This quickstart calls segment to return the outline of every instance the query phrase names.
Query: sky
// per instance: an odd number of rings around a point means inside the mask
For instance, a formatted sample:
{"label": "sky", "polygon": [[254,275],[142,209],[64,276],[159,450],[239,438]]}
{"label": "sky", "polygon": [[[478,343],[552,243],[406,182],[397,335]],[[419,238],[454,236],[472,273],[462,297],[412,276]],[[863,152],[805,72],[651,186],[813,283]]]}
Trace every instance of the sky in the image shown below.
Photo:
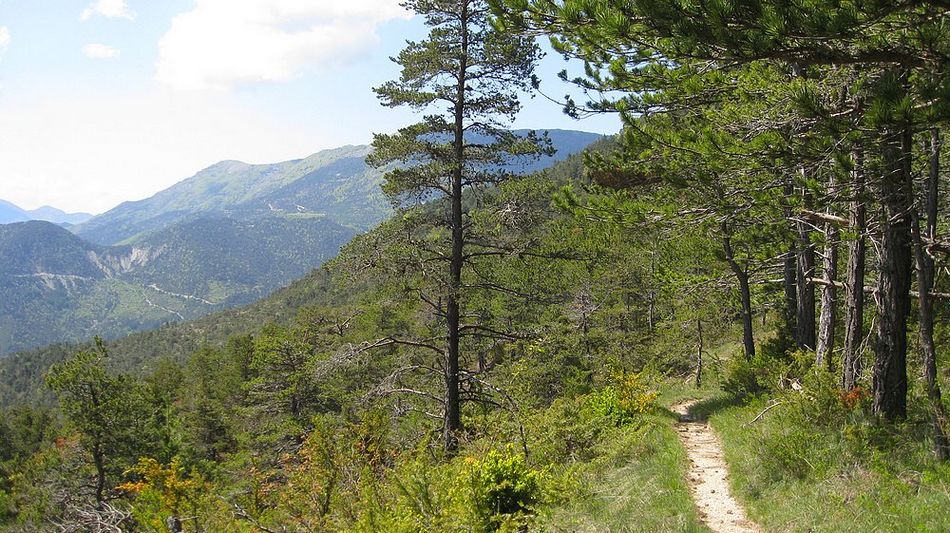
{"label": "sky", "polygon": [[[373,132],[392,132],[419,119],[408,110],[380,107],[371,88],[398,76],[398,67],[389,60],[409,41],[424,38],[426,29],[421,19],[403,10],[395,0],[0,0],[0,197],[29,210],[47,204],[69,211],[103,212],[125,201],[146,198],[221,160],[234,159],[250,163],[268,163],[304,157],[322,149],[371,142]],[[538,97],[525,99],[524,109],[512,127],[575,129],[607,134],[620,130],[616,116],[599,116],[577,121],[565,116],[554,102]],[[556,97],[575,92],[555,77],[566,63],[552,52],[538,65],[544,92]]]}

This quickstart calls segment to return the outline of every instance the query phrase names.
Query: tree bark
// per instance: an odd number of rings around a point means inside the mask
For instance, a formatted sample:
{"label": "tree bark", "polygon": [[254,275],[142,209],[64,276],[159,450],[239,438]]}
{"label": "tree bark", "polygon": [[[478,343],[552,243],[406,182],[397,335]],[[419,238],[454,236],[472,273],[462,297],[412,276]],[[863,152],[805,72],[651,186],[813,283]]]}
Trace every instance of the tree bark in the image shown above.
{"label": "tree bark", "polygon": [[[823,260],[823,277],[826,283],[822,285],[820,319],[816,350],[816,362],[818,366],[824,364],[829,372],[833,371],[832,352],[834,348],[837,305],[837,289],[836,284],[837,276],[838,246],[839,232],[837,226],[828,222],[825,226],[826,243]],[[829,183],[829,187],[833,188],[835,184],[833,178]]]}
{"label": "tree bark", "polygon": [[[936,352],[934,340],[934,305],[930,293],[934,288],[935,270],[934,261],[926,252],[921,234],[919,217],[914,210],[912,231],[919,289],[919,334],[920,346],[923,358],[923,368],[932,419],[935,455],[942,460],[950,459],[950,444],[943,428],[946,418],[942,403],[941,392],[937,379]],[[930,146],[929,171],[925,182],[923,203],[926,220],[925,235],[930,240],[936,238],[938,207],[938,190],[941,140],[937,128],[931,131]]]}
{"label": "tree bark", "polygon": [[753,316],[748,272],[736,261],[731,243],[731,234],[727,221],[722,221],[721,226],[723,248],[726,260],[737,280],[739,288],[742,311],[744,353],[747,361],[751,361],[755,354],[755,349],[753,325]]}
{"label": "tree bark", "polygon": [[907,190],[910,168],[910,131],[906,127],[885,137],[883,149],[885,172],[881,179],[881,197],[884,210],[883,232],[877,297],[879,301],[877,316],[878,322],[873,373],[873,411],[889,420],[904,418],[906,414],[907,377],[906,368],[907,333],[906,329],[910,306],[911,270],[911,192]]}
{"label": "tree bark", "polygon": [[445,403],[443,437],[445,451],[453,452],[458,446],[458,432],[461,428],[459,382],[460,339],[461,335],[459,298],[461,286],[461,274],[464,258],[464,239],[462,195],[464,164],[464,124],[466,95],[465,91],[468,66],[468,16],[467,7],[462,7],[460,20],[461,46],[454,113],[454,149],[455,163],[452,174],[451,218],[452,244],[446,314],[447,328],[447,345],[445,367]]}
{"label": "tree bark", "polygon": [[[784,283],[784,305],[783,314],[784,330],[788,339],[798,340],[797,311],[797,287],[796,260],[797,254],[796,247],[793,241],[784,257],[783,271]],[[790,177],[786,177],[783,191],[786,198],[794,194],[794,188]],[[783,209],[786,220],[790,220],[792,216],[791,208],[786,204]]]}
{"label": "tree bark", "polygon": [[101,504],[104,500],[104,494],[106,478],[105,465],[105,459],[101,444],[98,441],[93,444],[92,451],[93,459],[96,472],[96,476],[95,497],[97,505]]}
{"label": "tree bark", "polygon": [[697,365],[695,377],[695,384],[696,388],[700,388],[702,383],[702,374],[703,360],[702,356],[703,350],[703,339],[702,322],[701,318],[697,318],[697,332],[698,336],[697,351]]}
{"label": "tree bark", "polygon": [[[797,329],[797,344],[799,349],[808,350],[813,350],[816,346],[815,309],[815,286],[811,279],[814,275],[815,261],[815,249],[811,239],[811,230],[807,221],[799,220],[796,224],[798,243],[798,249],[796,265],[796,291],[797,309],[796,317]],[[810,197],[806,192],[805,201],[806,207],[810,207]]]}
{"label": "tree bark", "polygon": [[863,359],[860,351],[863,338],[866,239],[865,234],[866,226],[865,185],[863,152],[858,148],[854,153],[854,168],[852,175],[850,216],[851,228],[856,235],[849,245],[849,257],[847,267],[845,314],[845,332],[842,375],[842,388],[849,391],[856,386],[863,370]]}

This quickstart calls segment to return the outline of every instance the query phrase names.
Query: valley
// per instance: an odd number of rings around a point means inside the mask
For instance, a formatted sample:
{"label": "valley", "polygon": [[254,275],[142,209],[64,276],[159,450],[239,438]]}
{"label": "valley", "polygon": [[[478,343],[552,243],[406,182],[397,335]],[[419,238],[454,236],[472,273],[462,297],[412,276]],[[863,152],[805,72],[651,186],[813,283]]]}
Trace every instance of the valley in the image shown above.
{"label": "valley", "polygon": [[[124,204],[67,229],[49,222],[33,221],[0,225],[0,323],[0,356],[56,343],[88,341],[95,336],[111,339],[167,323],[193,319],[218,310],[250,303],[297,279],[335,256],[343,244],[388,217],[392,209],[379,187],[383,172],[369,167],[364,160],[371,150],[366,146],[349,146],[319,152],[303,159],[265,165],[251,165],[235,161],[222,161],[147,199]],[[557,130],[549,132],[556,154],[512,169],[524,173],[541,169],[580,151],[600,136],[590,133]]]}

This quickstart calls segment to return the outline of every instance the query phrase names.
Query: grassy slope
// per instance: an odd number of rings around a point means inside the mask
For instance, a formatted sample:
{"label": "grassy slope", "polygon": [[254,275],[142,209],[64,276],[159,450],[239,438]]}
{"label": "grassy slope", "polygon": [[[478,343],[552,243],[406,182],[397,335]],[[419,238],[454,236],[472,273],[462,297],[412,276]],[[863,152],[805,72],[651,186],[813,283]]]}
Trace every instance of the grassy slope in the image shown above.
{"label": "grassy slope", "polygon": [[848,461],[850,454],[837,450],[837,439],[821,435],[814,436],[825,451],[826,464],[808,466],[801,477],[777,476],[762,459],[762,442],[773,434],[781,435],[785,429],[768,420],[771,411],[753,424],[749,424],[766,406],[766,399],[758,399],[746,405],[730,405],[727,401],[719,402],[722,407],[711,417],[711,422],[724,443],[726,459],[730,467],[732,487],[738,498],[744,502],[752,517],[766,529],[774,531],[950,531],[950,465],[936,465],[929,459],[926,439],[898,449],[883,450],[866,465]]}
{"label": "grassy slope", "polygon": [[[671,381],[662,386],[659,402],[666,407],[686,399],[700,399],[693,412],[706,415],[722,441],[733,493],[764,531],[950,531],[950,465],[936,464],[931,457],[926,431],[902,428],[905,437],[880,437],[865,450],[850,451],[839,434],[790,424],[781,404],[750,424],[773,400],[764,396],[743,402],[719,389],[721,363],[740,350],[740,343],[730,340],[709,351],[703,388],[697,389],[687,380]],[[580,469],[580,478],[592,488],[582,497],[554,509],[544,515],[543,529],[553,531],[707,531],[698,518],[685,483],[686,455],[673,429],[674,418],[657,416],[649,418],[647,431],[634,432],[605,447],[597,459]],[[774,467],[774,442],[788,442],[787,435],[804,434],[810,449],[797,452],[790,448],[805,467],[798,473],[780,472]]]}
{"label": "grassy slope", "polygon": [[550,510],[541,517],[539,528],[544,531],[583,532],[607,531],[616,532],[648,531],[659,532],[690,532],[709,531],[700,522],[685,482],[686,456],[673,427],[675,419],[672,415],[650,415],[645,422],[646,426],[638,431],[630,431],[612,442],[602,444],[603,448],[598,458],[579,469],[577,478],[588,488],[579,498]]}
{"label": "grassy slope", "polygon": [[[881,431],[875,439],[876,445],[862,444],[873,432],[852,440],[849,448],[842,429],[820,431],[814,427],[794,423],[787,415],[788,402],[767,411],[757,422],[752,422],[775,398],[761,397],[742,401],[718,389],[719,376],[713,372],[703,389],[697,391],[681,385],[665,390],[666,403],[670,404],[681,398],[698,398],[704,400],[693,408],[694,413],[707,415],[723,444],[733,494],[746,508],[751,518],[766,531],[950,531],[950,465],[940,465],[931,458],[929,434],[912,411],[910,425],[897,429],[903,436]],[[712,351],[710,359],[722,361],[741,350],[739,342],[727,342]],[[784,472],[775,467],[776,453],[791,453],[789,460],[801,462],[802,468]],[[802,450],[787,444],[797,437],[807,444]],[[786,443],[785,447],[775,449],[775,443]]]}

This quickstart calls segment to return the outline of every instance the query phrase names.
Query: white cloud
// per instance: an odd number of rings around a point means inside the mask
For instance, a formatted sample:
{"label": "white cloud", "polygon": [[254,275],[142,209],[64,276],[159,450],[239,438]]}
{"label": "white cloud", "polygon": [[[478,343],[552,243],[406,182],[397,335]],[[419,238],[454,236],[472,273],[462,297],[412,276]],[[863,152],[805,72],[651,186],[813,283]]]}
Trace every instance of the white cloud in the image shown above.
{"label": "white cloud", "polygon": [[287,80],[295,77],[309,67],[320,67],[352,60],[367,52],[378,40],[376,29],[379,24],[389,20],[410,18],[410,14],[399,5],[398,0],[211,0],[195,0],[195,9],[174,17],[171,28],[160,40],[156,76],[157,80],[178,89],[226,89],[238,83]]}
{"label": "white cloud", "polygon": [[134,20],[135,16],[134,12],[130,10],[125,0],[98,0],[91,4],[83,10],[80,16],[80,20],[85,21],[96,15],[99,15],[108,18],[124,18],[130,20]]}
{"label": "white cloud", "polygon": [[112,46],[97,43],[92,43],[84,46],[82,50],[84,54],[89,58],[96,59],[107,59],[119,57],[120,51]]}
{"label": "white cloud", "polygon": [[10,33],[8,27],[4,26],[0,26],[0,60],[2,60],[4,54],[9,46],[11,40]]}

